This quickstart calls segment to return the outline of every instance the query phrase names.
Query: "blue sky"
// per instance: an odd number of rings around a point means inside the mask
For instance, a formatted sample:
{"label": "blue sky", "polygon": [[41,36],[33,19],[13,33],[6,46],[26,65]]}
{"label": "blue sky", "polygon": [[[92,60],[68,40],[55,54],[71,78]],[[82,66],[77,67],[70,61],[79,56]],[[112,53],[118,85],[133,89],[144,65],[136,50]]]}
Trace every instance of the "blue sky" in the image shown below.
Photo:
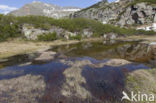
{"label": "blue sky", "polygon": [[[37,1],[41,1],[47,3],[55,4],[61,6],[72,6],[84,8],[94,4],[99,1],[101,0],[36,0]],[[21,7],[25,4],[33,2],[34,0],[0,0],[0,13],[6,13],[10,11],[14,10]],[[116,1],[114,0],[109,0],[109,2]]]}

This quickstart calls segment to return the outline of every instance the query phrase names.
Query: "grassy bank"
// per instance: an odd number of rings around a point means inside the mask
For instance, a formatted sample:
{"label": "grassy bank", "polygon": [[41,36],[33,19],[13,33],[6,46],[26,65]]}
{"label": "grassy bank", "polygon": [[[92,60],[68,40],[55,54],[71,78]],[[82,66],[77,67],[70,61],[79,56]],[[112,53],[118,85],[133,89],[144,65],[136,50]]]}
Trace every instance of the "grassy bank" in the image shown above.
{"label": "grassy bank", "polygon": [[[137,70],[129,74],[126,81],[126,87],[127,91],[131,92],[132,91],[136,93],[140,92],[141,93],[152,94],[156,95],[156,68],[152,68],[154,69],[146,70]],[[145,102],[138,102],[141,103],[147,103]],[[156,102],[152,102],[150,103],[154,103]]]}
{"label": "grassy bank", "polygon": [[91,38],[87,39],[84,39],[80,41],[81,40],[70,40],[66,41],[60,40],[56,40],[51,42],[39,41],[35,42],[37,41],[28,41],[21,39],[10,39],[6,41],[2,42],[0,42],[0,59],[6,58],[12,56],[22,54],[24,54],[36,52],[42,50],[44,50],[51,47],[52,46],[65,45],[69,44],[73,44],[81,42],[85,42],[96,41],[102,40],[102,38]]}
{"label": "grassy bank", "polygon": [[[50,29],[52,26],[56,26],[62,28],[71,32],[78,32],[81,34],[84,29],[89,29],[93,32],[95,37],[103,36],[103,34],[107,34],[108,33],[113,32],[120,35],[155,35],[156,33],[156,32],[152,31],[148,31],[131,29],[122,28],[111,25],[105,24],[105,25],[97,21],[88,19],[81,18],[69,19],[57,19],[40,16],[30,16],[20,17],[8,16],[0,15],[0,41],[4,41],[8,39],[8,38],[23,37],[24,37],[21,32],[22,25],[24,24],[28,24],[32,25],[36,28],[40,28],[46,30]],[[44,39],[47,37],[40,37],[40,39]],[[54,36],[51,41],[56,39]],[[75,38],[78,39],[76,38],[80,39],[80,37]],[[74,39],[73,37],[72,39]],[[48,41],[50,41],[49,39]]]}

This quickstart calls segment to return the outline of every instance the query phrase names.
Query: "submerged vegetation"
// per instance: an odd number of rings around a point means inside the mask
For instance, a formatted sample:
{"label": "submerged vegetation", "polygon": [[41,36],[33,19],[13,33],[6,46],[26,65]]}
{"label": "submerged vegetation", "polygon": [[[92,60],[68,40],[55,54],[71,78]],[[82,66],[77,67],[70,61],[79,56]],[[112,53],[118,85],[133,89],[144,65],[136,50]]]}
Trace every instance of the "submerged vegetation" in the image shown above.
{"label": "submerged vegetation", "polygon": [[[0,41],[3,41],[9,38],[16,37],[22,37],[21,29],[23,24],[28,24],[32,25],[36,28],[40,28],[46,30],[50,29],[52,26],[56,26],[62,28],[71,32],[77,32],[81,33],[84,29],[88,29],[92,30],[93,34],[97,34],[92,36],[103,36],[103,35],[108,33],[113,32],[119,35],[136,35],[140,34],[145,35],[152,35],[156,34],[154,31],[150,31],[138,30],[132,29],[122,28],[115,26],[107,24],[103,24],[97,21],[83,18],[67,19],[56,19],[47,17],[39,16],[30,16],[20,17],[16,17],[9,15],[8,16],[0,15]],[[43,39],[44,40],[53,40],[57,39],[54,34],[47,34],[47,35],[39,37],[39,39],[40,41],[42,37]],[[79,35],[75,37],[71,37],[71,39],[79,39],[83,38]],[[48,37],[50,36],[51,38]]]}

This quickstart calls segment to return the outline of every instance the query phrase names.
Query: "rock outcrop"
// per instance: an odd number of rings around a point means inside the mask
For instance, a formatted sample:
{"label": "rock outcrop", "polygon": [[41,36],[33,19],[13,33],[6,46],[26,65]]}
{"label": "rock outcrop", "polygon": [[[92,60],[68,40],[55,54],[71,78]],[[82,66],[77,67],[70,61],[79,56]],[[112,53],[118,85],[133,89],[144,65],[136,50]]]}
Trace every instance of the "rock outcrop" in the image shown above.
{"label": "rock outcrop", "polygon": [[90,7],[77,12],[72,15],[73,18],[81,17],[88,18],[100,21],[105,24],[107,23],[109,24],[113,24],[121,26],[128,26],[137,25],[152,24],[154,20],[154,16],[156,12],[156,4],[154,4],[148,1],[147,2],[143,2],[135,0],[119,0],[117,1],[112,3],[104,2],[102,1]]}
{"label": "rock outcrop", "polygon": [[67,32],[67,31],[61,28],[54,26],[52,27],[48,30],[43,29],[39,28],[35,28],[35,27],[31,25],[26,24],[22,26],[22,32],[27,39],[30,40],[37,40],[39,35],[40,35],[56,32],[57,33],[57,37],[61,37],[65,35]]}
{"label": "rock outcrop", "polygon": [[113,33],[107,33],[109,34],[104,34],[103,36],[105,40],[113,40],[117,38],[119,36],[117,34]]}
{"label": "rock outcrop", "polygon": [[52,26],[51,28],[46,30],[42,28],[36,28],[32,25],[28,24],[24,24],[22,27],[21,31],[25,38],[26,36],[26,39],[31,40],[37,40],[38,38],[38,36],[43,35],[50,33],[52,33],[56,32],[57,36],[57,38],[63,38],[67,40],[71,39],[70,38],[70,37],[74,37],[81,34],[82,37],[85,38],[90,38],[93,34],[92,30],[88,29],[81,30],[83,31],[81,32],[71,32],[64,29],[56,26]]}
{"label": "rock outcrop", "polygon": [[41,53],[39,57],[35,58],[36,59],[32,62],[35,63],[43,63],[48,62],[54,59],[56,54],[55,52],[47,51],[43,51],[45,52]]}

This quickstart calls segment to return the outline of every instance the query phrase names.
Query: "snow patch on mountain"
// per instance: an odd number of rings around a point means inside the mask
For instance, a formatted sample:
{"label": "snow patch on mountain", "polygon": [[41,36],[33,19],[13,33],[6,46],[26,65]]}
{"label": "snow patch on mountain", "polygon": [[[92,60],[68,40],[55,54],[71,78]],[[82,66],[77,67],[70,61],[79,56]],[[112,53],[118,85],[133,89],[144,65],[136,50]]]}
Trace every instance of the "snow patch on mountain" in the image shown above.
{"label": "snow patch on mountain", "polygon": [[79,9],[63,9],[63,11],[76,11],[74,12],[81,10]]}
{"label": "snow patch on mountain", "polygon": [[121,1],[119,0],[114,1],[117,3]]}

